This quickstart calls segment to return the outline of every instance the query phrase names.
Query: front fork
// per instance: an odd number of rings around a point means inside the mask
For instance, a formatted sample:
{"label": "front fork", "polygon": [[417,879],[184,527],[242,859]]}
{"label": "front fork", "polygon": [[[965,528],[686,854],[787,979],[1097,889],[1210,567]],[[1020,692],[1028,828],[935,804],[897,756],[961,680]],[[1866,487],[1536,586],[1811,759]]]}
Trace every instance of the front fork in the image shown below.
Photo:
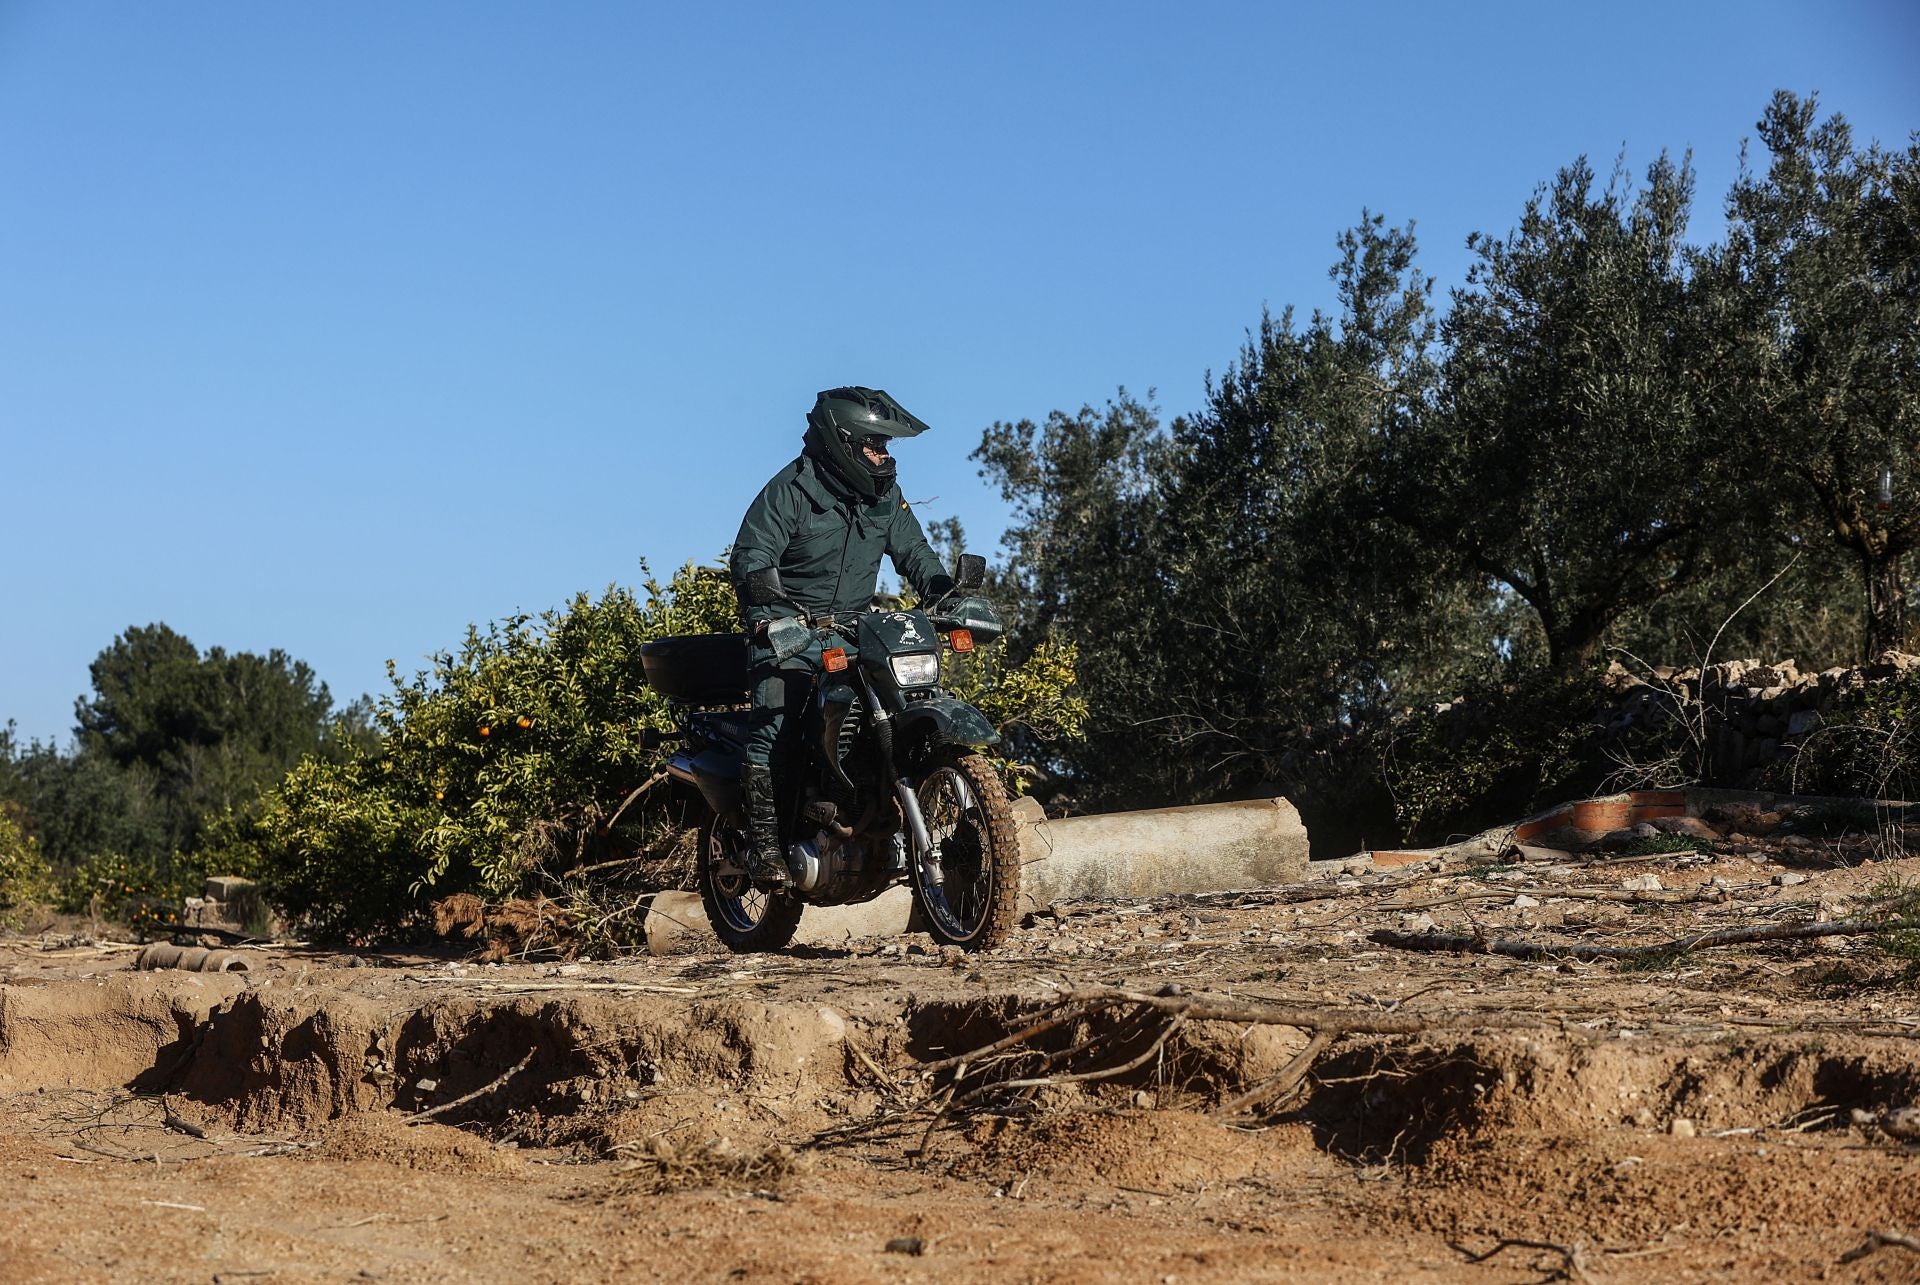
{"label": "front fork", "polygon": [[910,837],[910,849],[906,855],[909,863],[919,866],[925,879],[933,886],[939,886],[943,877],[938,861],[934,859],[934,845],[915,790],[906,776],[897,773],[894,760],[893,714],[879,698],[866,673],[862,670],[857,676],[869,711],[875,737],[880,745],[888,774],[894,777],[894,792]]}

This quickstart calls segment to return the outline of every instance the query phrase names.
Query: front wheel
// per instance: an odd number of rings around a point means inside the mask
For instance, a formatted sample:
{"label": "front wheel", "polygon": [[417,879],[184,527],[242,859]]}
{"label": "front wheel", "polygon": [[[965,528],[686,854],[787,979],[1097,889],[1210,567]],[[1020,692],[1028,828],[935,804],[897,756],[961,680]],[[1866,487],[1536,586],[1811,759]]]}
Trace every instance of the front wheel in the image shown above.
{"label": "front wheel", "polygon": [[954,750],[943,753],[917,786],[916,794],[932,843],[931,851],[918,854],[911,864],[913,891],[935,941],[972,951],[1002,945],[1012,930],[1020,889],[1021,864],[1014,820],[1003,783],[988,761],[979,754]]}
{"label": "front wheel", "polygon": [[803,904],[788,892],[770,893],[754,887],[748,874],[749,839],[745,831],[711,815],[701,829],[697,875],[704,909],[713,932],[728,949],[737,953],[782,951],[792,940],[803,910]]}

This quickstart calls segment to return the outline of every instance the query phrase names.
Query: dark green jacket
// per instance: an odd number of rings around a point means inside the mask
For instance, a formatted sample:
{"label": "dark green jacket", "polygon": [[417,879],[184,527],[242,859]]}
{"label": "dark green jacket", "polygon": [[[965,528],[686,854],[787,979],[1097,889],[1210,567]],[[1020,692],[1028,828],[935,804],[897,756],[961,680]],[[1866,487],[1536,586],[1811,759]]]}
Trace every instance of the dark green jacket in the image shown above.
{"label": "dark green jacket", "polygon": [[[748,508],[731,552],[730,571],[737,593],[750,572],[777,567],[789,598],[812,614],[852,612],[866,609],[875,590],[882,554],[890,557],[897,572],[925,600],[949,589],[950,581],[896,483],[872,503],[860,501],[811,455],[802,455],[773,476]],[[744,612],[749,626],[782,613],[776,608],[758,607]]]}

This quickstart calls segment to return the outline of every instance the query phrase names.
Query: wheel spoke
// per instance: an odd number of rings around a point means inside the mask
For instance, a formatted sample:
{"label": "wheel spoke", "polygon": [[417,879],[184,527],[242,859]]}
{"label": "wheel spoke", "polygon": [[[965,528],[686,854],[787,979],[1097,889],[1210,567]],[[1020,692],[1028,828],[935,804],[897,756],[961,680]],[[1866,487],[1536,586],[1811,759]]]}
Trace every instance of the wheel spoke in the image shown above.
{"label": "wheel spoke", "polygon": [[708,857],[719,913],[735,932],[749,932],[761,922],[768,909],[769,895],[751,884],[741,850],[745,841],[744,835],[716,826],[712,833]]}
{"label": "wheel spoke", "polygon": [[945,765],[930,775],[921,787],[922,807],[934,848],[927,858],[938,865],[941,884],[921,889],[931,915],[937,919],[944,935],[964,940],[976,934],[990,905],[993,872],[989,855],[991,840],[988,817],[975,792],[960,770]]}

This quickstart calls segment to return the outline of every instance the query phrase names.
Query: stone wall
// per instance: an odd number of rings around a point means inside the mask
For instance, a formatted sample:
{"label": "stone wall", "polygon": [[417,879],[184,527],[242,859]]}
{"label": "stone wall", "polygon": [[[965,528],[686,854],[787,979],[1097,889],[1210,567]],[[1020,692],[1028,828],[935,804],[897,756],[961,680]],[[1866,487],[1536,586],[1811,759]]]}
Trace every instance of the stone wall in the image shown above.
{"label": "stone wall", "polygon": [[1636,675],[1615,661],[1605,681],[1619,699],[1598,718],[1610,734],[1661,726],[1682,718],[1698,728],[1707,749],[1707,777],[1729,783],[1766,764],[1826,725],[1829,716],[1847,697],[1920,665],[1920,656],[1888,650],[1872,663],[1854,668],[1837,667],[1818,672],[1801,672],[1791,659],[1768,665],[1754,659],[1733,660],[1698,668],[1655,667],[1649,674]]}

